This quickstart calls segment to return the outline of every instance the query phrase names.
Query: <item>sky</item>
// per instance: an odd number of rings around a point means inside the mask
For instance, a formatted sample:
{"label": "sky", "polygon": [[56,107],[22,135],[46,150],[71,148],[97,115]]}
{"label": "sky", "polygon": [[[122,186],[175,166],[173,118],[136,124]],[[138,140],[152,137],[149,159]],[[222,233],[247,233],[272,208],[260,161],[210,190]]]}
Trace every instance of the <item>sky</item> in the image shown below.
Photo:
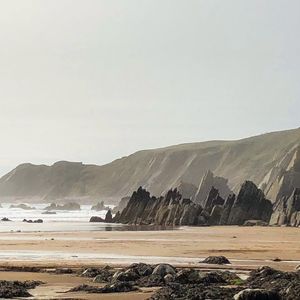
{"label": "sky", "polygon": [[156,148],[175,144],[216,139],[236,139],[267,132],[299,127],[300,95],[300,41],[299,37],[300,19],[300,0],[284,0],[105,0],[0,0],[0,176],[21,163],[51,164],[58,160],[81,161],[85,163],[103,164],[141,149]]}

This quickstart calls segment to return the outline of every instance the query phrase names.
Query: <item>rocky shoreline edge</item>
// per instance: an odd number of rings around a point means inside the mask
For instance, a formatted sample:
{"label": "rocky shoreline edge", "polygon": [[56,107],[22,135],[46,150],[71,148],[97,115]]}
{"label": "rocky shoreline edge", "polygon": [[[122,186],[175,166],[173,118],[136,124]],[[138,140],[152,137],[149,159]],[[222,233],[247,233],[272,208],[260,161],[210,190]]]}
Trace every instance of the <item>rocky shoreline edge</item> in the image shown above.
{"label": "rocky shoreline edge", "polygon": [[[216,270],[204,270],[196,267],[192,268],[188,268],[176,267],[169,264],[155,264],[135,263],[125,267],[106,266],[102,267],[91,267],[84,269],[60,268],[50,270],[33,267],[7,268],[1,271],[28,272],[47,272],[57,274],[66,274],[88,278],[91,284],[81,284],[65,291],[66,293],[71,292],[83,292],[96,294],[121,293],[140,291],[144,288],[154,288],[153,293],[148,299],[153,300],[181,299],[215,299],[254,300],[258,299],[275,300],[295,300],[300,299],[300,270],[299,266],[294,272],[285,272],[266,266],[250,271],[247,278],[241,278],[235,271],[222,269]],[[0,298],[3,299],[21,297],[31,297],[30,290],[44,283],[40,281],[12,281],[0,280]],[[211,256],[200,262],[201,263],[216,265],[227,265],[231,263],[226,257],[220,256]]]}

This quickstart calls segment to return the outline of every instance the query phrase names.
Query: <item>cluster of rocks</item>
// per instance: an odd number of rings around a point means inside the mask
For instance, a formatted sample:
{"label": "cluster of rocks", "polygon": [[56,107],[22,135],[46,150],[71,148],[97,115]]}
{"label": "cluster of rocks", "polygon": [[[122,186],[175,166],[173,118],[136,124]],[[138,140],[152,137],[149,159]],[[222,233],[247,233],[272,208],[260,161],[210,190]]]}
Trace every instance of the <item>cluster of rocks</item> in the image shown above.
{"label": "cluster of rocks", "polygon": [[72,211],[81,210],[81,206],[77,203],[73,202],[72,203],[68,203],[60,205],[55,203],[52,203],[43,210],[49,211],[56,210],[67,210]]}
{"label": "cluster of rocks", "polygon": [[[81,276],[92,278],[93,282],[98,283],[105,283],[103,287],[85,284],[78,286],[68,291],[73,292],[84,291],[90,293],[115,293],[135,291],[145,287],[156,287],[158,288],[149,299],[156,300],[183,299],[181,300],[196,299],[251,300],[261,299],[272,300],[294,300],[299,299],[300,291],[300,272],[284,272],[273,269],[269,267],[263,267],[251,272],[248,279],[243,280],[234,273],[227,271],[202,271],[197,269],[181,268],[176,268],[172,265],[166,264],[151,265],[143,263],[131,264],[128,268],[121,269],[117,269],[107,266],[103,268],[90,268],[85,270]],[[224,262],[225,257],[220,260],[214,262]],[[213,258],[207,258],[208,262]]]}
{"label": "cluster of rocks", "polygon": [[183,198],[177,189],[171,190],[163,197],[156,198],[147,191],[141,187],[137,191],[133,193],[126,207],[120,212],[116,213],[112,221],[125,224],[146,225],[152,224],[165,226],[188,225],[246,225],[251,226],[255,225],[268,224],[273,211],[272,203],[266,199],[263,192],[251,181],[247,181],[242,185],[237,197],[234,193],[229,194],[226,200],[221,197],[218,189],[213,186],[208,193],[207,197],[202,201],[202,205],[194,202],[192,200]]}
{"label": "cluster of rocks", "polygon": [[91,209],[92,210],[98,211],[107,210],[110,208],[104,205],[104,201],[102,201],[92,206]]}
{"label": "cluster of rocks", "polygon": [[5,217],[4,217],[0,220],[6,222],[11,221],[9,218]]}
{"label": "cluster of rocks", "polygon": [[30,223],[43,223],[43,220],[41,219],[34,220],[28,219],[23,219],[23,222]]}
{"label": "cluster of rocks", "polygon": [[28,291],[29,289],[33,289],[39,285],[44,283],[40,281],[23,281],[25,282],[17,281],[12,281],[0,280],[0,298],[3,299],[11,298],[28,297],[32,297],[32,296]]}
{"label": "cluster of rocks", "polygon": [[37,208],[33,207],[30,206],[26,204],[21,203],[23,204],[11,205],[10,204],[10,208],[14,209],[17,208],[25,210],[34,210]]}
{"label": "cluster of rocks", "polygon": [[106,214],[105,218],[104,219],[101,217],[97,216],[93,216],[90,218],[89,222],[98,222],[107,223],[111,223],[113,222],[113,218],[111,210],[109,209]]}
{"label": "cluster of rocks", "polygon": [[168,191],[165,197],[161,197],[157,198],[153,196],[150,196],[150,193],[141,187],[137,191],[133,193],[127,205],[120,214],[116,214],[113,221],[120,223],[142,225],[150,225],[150,224],[166,226],[181,225],[205,225],[208,221],[208,215],[199,204],[196,204],[189,199],[184,199],[178,191],[177,189]]}

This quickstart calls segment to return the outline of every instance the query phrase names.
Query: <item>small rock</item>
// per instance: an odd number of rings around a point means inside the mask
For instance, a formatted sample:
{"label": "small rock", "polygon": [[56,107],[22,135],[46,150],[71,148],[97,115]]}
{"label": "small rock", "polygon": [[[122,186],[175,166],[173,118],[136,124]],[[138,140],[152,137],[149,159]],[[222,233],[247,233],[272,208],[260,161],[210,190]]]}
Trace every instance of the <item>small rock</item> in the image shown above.
{"label": "small rock", "polygon": [[202,261],[201,262],[201,263],[212,264],[231,264],[229,260],[224,256],[210,256],[208,257]]}
{"label": "small rock", "polygon": [[276,257],[277,258],[272,259],[272,261],[277,262],[281,262],[282,260],[280,258]]}

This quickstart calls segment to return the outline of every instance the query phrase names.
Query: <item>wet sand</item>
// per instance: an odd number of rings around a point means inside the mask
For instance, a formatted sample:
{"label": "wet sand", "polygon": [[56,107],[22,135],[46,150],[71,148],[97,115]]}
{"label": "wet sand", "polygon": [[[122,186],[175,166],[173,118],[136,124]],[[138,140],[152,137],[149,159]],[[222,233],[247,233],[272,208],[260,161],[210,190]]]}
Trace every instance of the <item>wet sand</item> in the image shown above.
{"label": "wet sand", "polygon": [[[225,226],[221,227],[185,227],[178,230],[156,231],[116,231],[108,232],[104,231],[98,232],[23,232],[0,233],[0,266],[2,270],[0,274],[0,279],[6,279],[10,278],[15,280],[25,278],[38,279],[48,283],[31,291],[39,299],[148,299],[149,293],[144,292],[138,293],[106,295],[70,294],[57,294],[88,280],[72,275],[54,275],[41,273],[3,272],[3,267],[25,266],[30,267],[35,266],[47,268],[65,267],[82,268],[90,266],[102,266],[107,264],[117,266],[124,266],[134,262],[161,263],[170,263],[176,266],[187,267],[195,267],[206,270],[215,269],[231,269],[242,275],[246,275],[250,270],[260,266],[267,265],[284,270],[294,270],[296,266],[300,264],[300,228],[276,227],[250,227]],[[225,255],[233,264],[224,266],[202,264],[198,261],[210,255]],[[272,261],[278,257],[283,261],[277,262]],[[50,291],[54,291],[56,296],[52,295]]]}
{"label": "wet sand", "polygon": [[194,263],[209,255],[224,255],[237,263],[246,262],[267,261],[278,257],[286,262],[295,261],[291,264],[300,264],[300,228],[278,227],[255,227],[219,226],[217,227],[185,227],[178,230],[168,231],[151,231],[75,232],[24,232],[0,233],[0,265],[14,265],[16,261],[23,261],[33,264],[46,263],[63,266],[73,265],[113,263],[118,264],[134,262],[138,259],[153,262],[168,260],[175,262],[189,264]]}

